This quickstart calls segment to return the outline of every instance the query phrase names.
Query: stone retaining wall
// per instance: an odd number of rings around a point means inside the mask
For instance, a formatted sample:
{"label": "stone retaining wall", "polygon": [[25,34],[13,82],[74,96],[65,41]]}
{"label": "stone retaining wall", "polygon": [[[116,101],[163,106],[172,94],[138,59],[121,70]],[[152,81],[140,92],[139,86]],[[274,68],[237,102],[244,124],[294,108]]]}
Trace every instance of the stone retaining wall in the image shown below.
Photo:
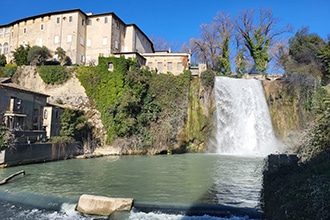
{"label": "stone retaining wall", "polygon": [[75,144],[68,145],[64,146],[58,146],[51,143],[40,143],[36,144],[25,144],[17,145],[12,149],[7,149],[1,152],[3,158],[1,162],[7,166],[13,166],[27,164],[42,162],[46,162],[51,161],[72,158],[83,153],[83,149]]}

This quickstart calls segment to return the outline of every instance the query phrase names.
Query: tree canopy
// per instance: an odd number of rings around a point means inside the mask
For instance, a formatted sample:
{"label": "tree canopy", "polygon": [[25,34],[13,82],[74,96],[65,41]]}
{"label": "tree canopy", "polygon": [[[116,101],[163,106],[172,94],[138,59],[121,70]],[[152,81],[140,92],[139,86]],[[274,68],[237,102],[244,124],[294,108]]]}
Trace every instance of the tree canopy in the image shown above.
{"label": "tree canopy", "polygon": [[50,51],[49,51],[47,47],[43,46],[44,47],[36,46],[32,46],[28,52],[27,59],[28,63],[29,63],[32,65],[43,65],[47,59],[51,57]]}
{"label": "tree canopy", "polygon": [[325,80],[329,74],[329,70],[327,67],[329,63],[329,59],[330,55],[329,50],[329,42],[327,43],[318,35],[314,33],[309,33],[309,27],[304,27],[297,31],[294,36],[289,39],[288,44],[288,51],[282,54],[280,58],[282,64],[284,68],[285,72],[292,73],[296,73],[310,75],[315,77],[321,80]]}
{"label": "tree canopy", "polygon": [[14,62],[15,62],[17,66],[28,65],[29,65],[28,59],[28,55],[29,51],[31,48],[28,44],[27,46],[20,45],[13,53],[14,58]]}
{"label": "tree canopy", "polygon": [[199,61],[207,64],[207,67],[218,72],[223,75],[231,75],[231,51],[230,49],[235,47],[233,40],[235,38],[237,53],[235,60],[239,61],[235,70],[244,71],[248,66],[249,57],[252,61],[252,65],[250,65],[250,69],[264,74],[272,57],[268,51],[272,47],[273,39],[279,35],[291,30],[291,26],[287,24],[284,28],[277,29],[277,26],[279,19],[275,17],[270,9],[260,9],[259,16],[255,16],[254,9],[250,10],[244,10],[239,13],[237,17],[231,17],[230,15],[223,12],[218,12],[211,24],[201,24],[200,31],[201,38],[197,39],[192,38],[190,41],[192,51],[194,52],[195,58]]}

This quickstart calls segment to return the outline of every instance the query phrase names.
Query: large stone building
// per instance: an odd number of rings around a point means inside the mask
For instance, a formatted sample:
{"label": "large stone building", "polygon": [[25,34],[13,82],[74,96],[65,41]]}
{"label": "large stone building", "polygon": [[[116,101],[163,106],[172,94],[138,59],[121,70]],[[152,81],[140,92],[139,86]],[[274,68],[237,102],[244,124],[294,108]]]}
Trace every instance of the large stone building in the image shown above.
{"label": "large stone building", "polygon": [[[153,43],[137,25],[133,24],[126,24],[113,12],[99,14],[85,13],[79,9],[73,9],[42,14],[20,19],[4,25],[0,25],[0,54],[5,54],[8,63],[13,60],[13,56],[12,52],[21,45],[40,46],[44,46],[48,48],[56,59],[55,51],[59,46],[66,51],[66,55],[70,57],[73,64],[83,65],[96,64],[99,56],[122,55],[129,57],[137,57],[141,66],[155,64],[150,68],[159,70],[157,72],[166,72],[172,69],[172,73],[177,74],[181,73],[184,68],[189,68],[190,57],[190,53],[168,53],[159,61],[154,60],[154,56],[160,57],[163,53],[159,53],[154,51]],[[160,61],[164,65],[168,65],[160,67]],[[164,68],[167,71],[159,71]]]}

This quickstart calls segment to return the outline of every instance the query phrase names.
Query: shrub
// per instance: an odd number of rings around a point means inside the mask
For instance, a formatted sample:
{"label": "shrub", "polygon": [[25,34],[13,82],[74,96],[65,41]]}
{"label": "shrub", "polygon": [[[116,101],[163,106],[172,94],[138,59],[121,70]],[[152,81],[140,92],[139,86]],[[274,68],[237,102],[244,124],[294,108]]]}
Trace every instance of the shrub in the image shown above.
{"label": "shrub", "polygon": [[201,73],[201,80],[202,84],[204,87],[213,88],[216,74],[212,71],[211,70],[207,70]]}
{"label": "shrub", "polygon": [[43,65],[47,59],[51,57],[51,55],[47,47],[43,46],[44,47],[34,46],[30,48],[27,55],[27,61],[32,65]]}
{"label": "shrub", "polygon": [[6,57],[4,54],[1,54],[0,57],[0,66],[5,66],[7,64]]}
{"label": "shrub", "polygon": [[71,69],[61,66],[55,65],[57,66],[41,66],[37,68],[37,70],[40,76],[45,83],[54,85],[55,84],[62,84],[67,80],[70,78],[72,71]]}
{"label": "shrub", "polygon": [[0,77],[12,77],[16,71],[17,70],[17,66],[13,65],[10,65],[8,64],[4,67],[0,67]]}
{"label": "shrub", "polygon": [[17,66],[13,65],[8,65],[8,63],[4,69],[4,72],[6,77],[10,77],[14,75],[17,69]]}
{"label": "shrub", "polygon": [[14,146],[15,140],[14,135],[10,132],[8,128],[4,126],[0,126],[0,151],[4,150],[8,148],[10,148]]}
{"label": "shrub", "polygon": [[29,64],[28,60],[27,56],[28,58],[28,53],[31,47],[29,45],[25,47],[22,45],[20,45],[13,53],[14,61],[18,66],[27,65]]}

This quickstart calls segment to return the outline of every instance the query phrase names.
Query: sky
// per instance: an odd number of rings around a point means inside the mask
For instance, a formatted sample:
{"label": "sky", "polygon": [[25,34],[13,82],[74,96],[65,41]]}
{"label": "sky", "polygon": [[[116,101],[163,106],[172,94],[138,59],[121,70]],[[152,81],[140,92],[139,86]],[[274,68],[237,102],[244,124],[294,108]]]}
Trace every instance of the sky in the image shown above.
{"label": "sky", "polygon": [[0,25],[7,24],[19,19],[40,14],[51,12],[78,8],[86,13],[91,12],[95,14],[109,12],[113,12],[127,24],[136,24],[149,38],[154,37],[160,37],[175,45],[181,45],[185,42],[188,46],[190,38],[199,38],[200,25],[204,23],[211,23],[216,14],[221,11],[228,13],[234,18],[240,11],[253,8],[257,10],[261,8],[268,8],[272,10],[274,16],[281,20],[277,27],[283,27],[288,23],[292,24],[294,28],[293,32],[288,35],[293,36],[295,32],[305,26],[309,26],[310,33],[316,33],[321,37],[325,39],[330,35],[330,0],[162,0],[137,0],[49,0],[45,1],[37,0],[0,0],[1,9],[0,16]]}

